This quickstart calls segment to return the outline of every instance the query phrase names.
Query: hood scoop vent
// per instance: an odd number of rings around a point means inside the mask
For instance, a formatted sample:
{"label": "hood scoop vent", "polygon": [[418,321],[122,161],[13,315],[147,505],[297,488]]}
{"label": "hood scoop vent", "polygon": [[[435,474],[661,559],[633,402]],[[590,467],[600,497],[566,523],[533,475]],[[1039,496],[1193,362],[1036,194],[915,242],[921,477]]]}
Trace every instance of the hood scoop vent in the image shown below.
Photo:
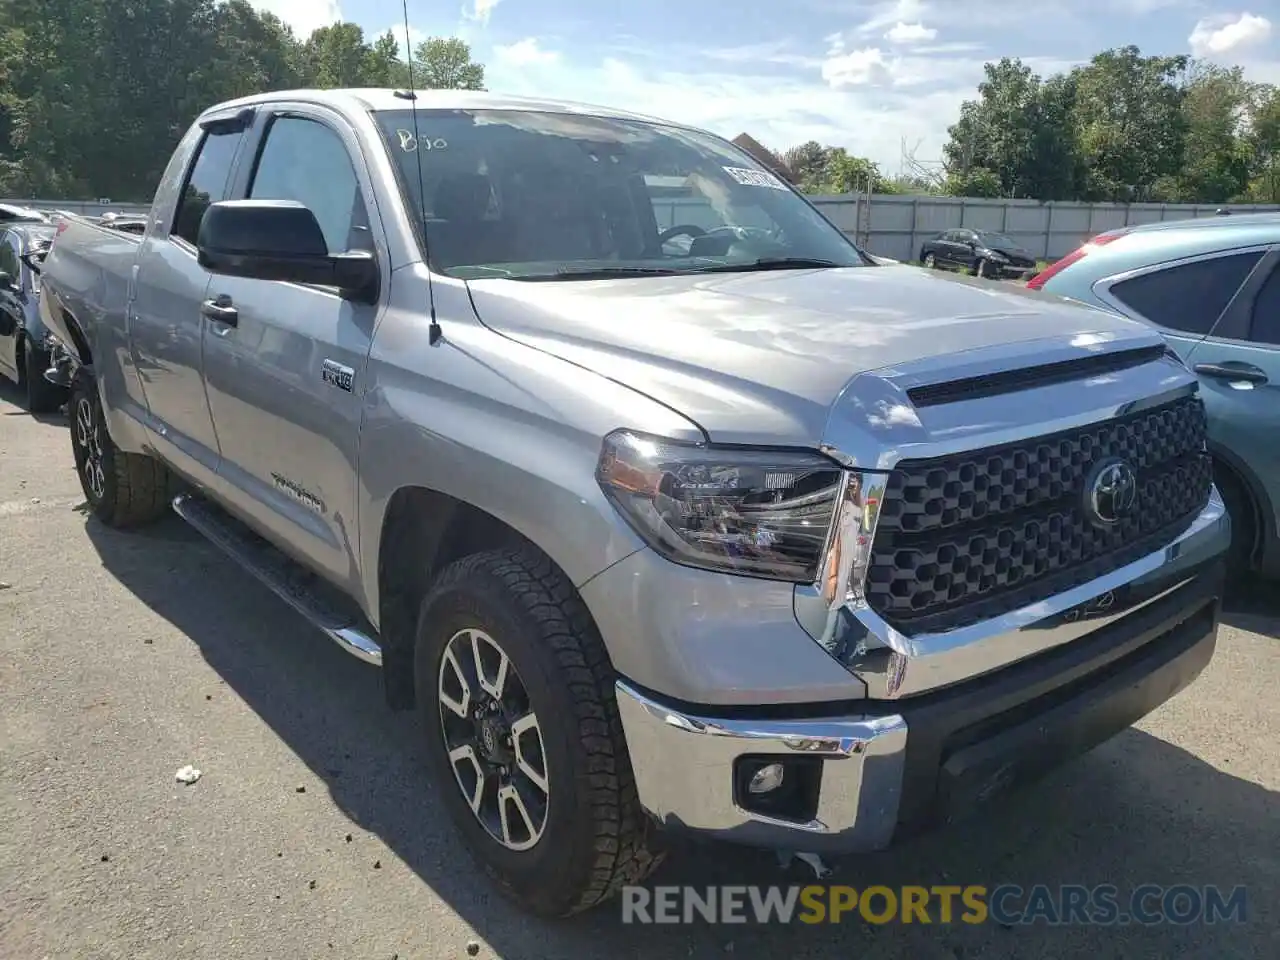
{"label": "hood scoop vent", "polygon": [[995,396],[1118,372],[1159,360],[1166,354],[1165,346],[1157,345],[1081,357],[992,374],[917,386],[907,390],[907,396],[917,409]]}

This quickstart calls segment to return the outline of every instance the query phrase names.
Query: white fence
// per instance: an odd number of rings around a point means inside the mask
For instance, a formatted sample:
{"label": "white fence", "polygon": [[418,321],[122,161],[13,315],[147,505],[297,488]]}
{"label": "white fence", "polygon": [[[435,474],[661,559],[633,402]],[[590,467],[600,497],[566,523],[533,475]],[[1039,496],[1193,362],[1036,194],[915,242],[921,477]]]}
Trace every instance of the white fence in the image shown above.
{"label": "white fence", "polygon": [[[1065,202],[1043,203],[1025,200],[853,194],[810,198],[836,226],[878,255],[904,260],[916,260],[923,241],[945,230],[960,227],[1000,232],[1021,244],[1038,258],[1050,260],[1066,255],[1096,233],[1128,225],[1215,215],[1218,205],[1154,204],[1120,204]],[[0,200],[47,210],[64,210],[96,216],[109,211],[146,213],[147,205],[36,199],[32,200]],[[676,198],[654,202],[662,227],[681,223],[699,224],[710,213],[701,202]],[[1280,212],[1280,205],[1229,205],[1233,213]]]}
{"label": "white fence", "polygon": [[[1159,204],[1122,204],[1065,202],[1041,203],[1037,201],[923,196],[855,195],[810,198],[832,222],[875,254],[902,260],[916,260],[923,242],[945,230],[961,227],[998,232],[1016,241],[1040,259],[1053,260],[1068,254],[1097,233],[1129,225],[1214,215],[1221,205]],[[1226,205],[1233,213],[1280,212],[1280,205]]]}

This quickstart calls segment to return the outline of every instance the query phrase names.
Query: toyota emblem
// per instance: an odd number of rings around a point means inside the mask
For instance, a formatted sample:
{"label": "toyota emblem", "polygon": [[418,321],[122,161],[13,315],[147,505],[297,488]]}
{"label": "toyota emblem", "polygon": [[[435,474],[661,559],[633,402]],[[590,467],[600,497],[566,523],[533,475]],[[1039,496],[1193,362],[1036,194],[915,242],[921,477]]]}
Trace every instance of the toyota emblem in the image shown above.
{"label": "toyota emblem", "polygon": [[1096,465],[1086,480],[1085,489],[1085,513],[1093,523],[1105,527],[1114,525],[1131,512],[1136,504],[1138,489],[1137,476],[1132,466],[1125,459],[1111,458]]}

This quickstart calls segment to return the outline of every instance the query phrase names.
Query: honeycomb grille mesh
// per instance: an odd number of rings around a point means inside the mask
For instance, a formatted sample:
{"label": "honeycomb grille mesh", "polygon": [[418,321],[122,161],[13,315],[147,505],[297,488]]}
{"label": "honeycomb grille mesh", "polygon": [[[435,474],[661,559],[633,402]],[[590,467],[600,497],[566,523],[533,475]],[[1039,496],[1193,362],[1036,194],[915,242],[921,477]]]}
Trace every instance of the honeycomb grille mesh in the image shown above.
{"label": "honeycomb grille mesh", "polygon": [[[1197,397],[1188,397],[1145,411],[1068,432],[943,458],[900,462],[887,483],[866,583],[868,604],[889,622],[912,633],[953,629],[1044,599],[1138,559],[1175,536],[1206,504],[1212,480],[1212,462],[1204,450],[1206,426],[1203,404]],[[1138,496],[1134,509],[1115,525],[1100,529],[1084,514],[1084,484],[1093,465],[1108,457],[1124,457],[1138,472]]]}

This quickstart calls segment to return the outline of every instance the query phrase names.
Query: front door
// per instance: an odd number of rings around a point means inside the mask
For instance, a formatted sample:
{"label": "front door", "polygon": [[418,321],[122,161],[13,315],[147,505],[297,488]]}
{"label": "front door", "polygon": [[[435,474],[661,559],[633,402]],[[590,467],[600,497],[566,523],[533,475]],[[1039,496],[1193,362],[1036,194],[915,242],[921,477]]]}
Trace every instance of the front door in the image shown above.
{"label": "front door", "polygon": [[[234,324],[209,317],[204,326],[204,369],[209,402],[220,442],[222,493],[237,512],[277,545],[329,575],[338,585],[355,585],[357,547],[356,487],[364,373],[379,307],[346,301],[332,288],[215,275],[207,297],[233,313]],[[319,108],[274,106],[256,122],[255,133],[262,138],[252,175],[239,194],[251,199],[287,199],[301,202],[314,212],[333,252],[376,248],[366,211],[371,209],[368,175],[355,136],[340,118]]]}

